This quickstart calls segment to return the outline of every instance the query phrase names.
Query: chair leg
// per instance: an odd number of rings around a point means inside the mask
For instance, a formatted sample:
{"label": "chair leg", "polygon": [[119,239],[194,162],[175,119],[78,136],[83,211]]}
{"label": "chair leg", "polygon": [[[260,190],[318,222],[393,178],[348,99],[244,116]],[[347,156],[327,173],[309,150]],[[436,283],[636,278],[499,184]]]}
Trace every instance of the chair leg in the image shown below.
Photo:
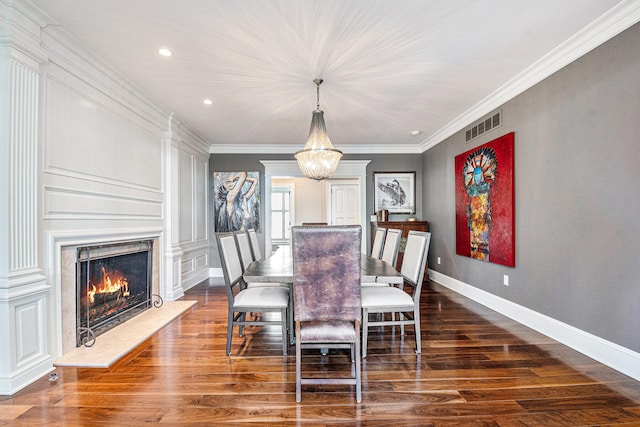
{"label": "chair leg", "polygon": [[229,356],[231,351],[231,346],[233,331],[233,323],[234,313],[232,308],[229,308],[228,313],[228,318],[227,339],[226,352],[227,356]]}
{"label": "chair leg", "polygon": [[355,349],[354,353],[355,363],[355,368],[356,390],[356,399],[357,403],[360,403],[362,399],[361,392],[361,361],[359,356],[360,352],[360,322],[355,321],[356,330]]}
{"label": "chair leg", "polygon": [[293,292],[292,288],[289,288],[289,298],[288,317],[290,341],[290,343],[292,346],[295,342],[294,321],[293,308],[294,307],[293,300]]}
{"label": "chair leg", "polygon": [[414,329],[415,333],[416,349],[416,353],[419,354],[421,353],[421,339],[420,320],[420,316],[419,309],[415,309],[414,312]]}
{"label": "chair leg", "polygon": [[301,399],[301,345],[299,337],[300,330],[300,326],[299,322],[295,322],[295,326],[296,344],[295,342],[296,350],[296,402],[300,403]]}
{"label": "chair leg", "polygon": [[366,358],[367,353],[367,349],[368,327],[368,309],[364,308],[363,307],[362,320],[362,358]]}
{"label": "chair leg", "polygon": [[282,333],[283,350],[283,354],[285,357],[288,353],[288,344],[287,329],[288,317],[288,307],[286,307],[281,310]]}
{"label": "chair leg", "polygon": [[[241,337],[242,337],[244,325],[240,324],[238,327],[238,336]],[[239,318],[240,321],[246,321],[246,312],[242,312]]]}

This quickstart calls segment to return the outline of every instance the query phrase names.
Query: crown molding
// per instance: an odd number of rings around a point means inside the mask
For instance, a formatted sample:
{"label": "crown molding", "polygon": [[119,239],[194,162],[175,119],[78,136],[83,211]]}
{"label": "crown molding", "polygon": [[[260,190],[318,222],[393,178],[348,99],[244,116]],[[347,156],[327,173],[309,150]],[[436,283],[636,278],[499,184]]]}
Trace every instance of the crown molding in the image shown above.
{"label": "crown molding", "polygon": [[196,152],[201,155],[205,155],[208,153],[209,147],[203,138],[192,129],[179,117],[170,112],[167,122],[167,128],[164,134],[166,138],[174,139],[180,143],[189,146]]}
{"label": "crown molding", "polygon": [[[257,154],[288,154],[293,155],[297,151],[301,149],[303,145],[295,146],[283,144],[275,145],[245,144],[212,144],[209,149],[209,153],[214,154],[244,154],[248,153]],[[337,148],[345,154],[422,154],[419,144],[386,144],[384,145],[341,145]]]}
{"label": "crown molding", "polygon": [[502,105],[566,66],[640,21],[640,0],[624,0],[533,64],[439,130],[420,143],[420,152],[426,151]]}

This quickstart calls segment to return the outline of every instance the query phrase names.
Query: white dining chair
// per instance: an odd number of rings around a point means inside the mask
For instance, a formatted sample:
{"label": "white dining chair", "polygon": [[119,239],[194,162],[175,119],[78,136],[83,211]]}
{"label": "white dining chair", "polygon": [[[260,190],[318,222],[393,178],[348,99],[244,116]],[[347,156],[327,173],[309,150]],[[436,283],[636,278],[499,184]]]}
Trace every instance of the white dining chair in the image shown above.
{"label": "white dining chair", "polygon": [[[380,259],[386,262],[395,268],[399,246],[401,238],[402,230],[396,229],[385,230],[386,237],[384,239],[384,245],[380,254]],[[363,282],[362,287],[379,286],[389,286],[389,283],[379,282]]]}
{"label": "white dining chair", "polygon": [[[237,231],[233,233],[235,237],[242,265],[242,272],[244,273],[249,264],[256,260],[253,256],[253,254],[248,233],[243,231]],[[288,284],[272,282],[246,282],[246,287],[265,286],[278,286],[290,288]]]}
{"label": "white dining chair", "polygon": [[378,227],[376,231],[373,242],[371,252],[371,257],[379,259],[382,253],[382,250],[386,233],[386,228],[382,227]]}
{"label": "white dining chair", "polygon": [[[401,334],[404,334],[404,325],[414,325],[416,352],[421,354],[420,316],[420,298],[431,233],[412,230],[408,234],[401,271],[406,285],[413,287],[413,294],[408,293],[402,287],[386,286],[361,287],[362,309],[362,331],[363,335],[362,344],[363,359],[367,354],[367,347],[369,326],[401,325]],[[391,320],[376,320],[368,321],[369,313],[392,313]],[[399,313],[398,319],[394,318],[393,313]]]}
{"label": "white dining chair", "polygon": [[254,260],[261,260],[263,259],[257,236],[256,230],[254,229],[248,229],[247,232],[249,236],[252,251]]}
{"label": "white dining chair", "polygon": [[381,256],[382,260],[387,262],[395,268],[396,266],[398,252],[400,243],[402,236],[402,229],[394,229],[390,228],[387,231]]}
{"label": "white dining chair", "polygon": [[244,231],[237,231],[233,233],[235,238],[238,250],[242,264],[242,268],[243,272],[247,268],[249,264],[255,260],[251,248],[248,234]]}
{"label": "white dining chair", "polygon": [[[289,311],[289,290],[284,287],[262,287],[242,288],[242,265],[233,233],[224,233],[216,235],[223,272],[228,301],[228,310],[226,354],[231,355],[232,336],[234,326],[238,326],[238,334],[242,336],[244,326],[251,325],[265,325],[280,324],[282,329],[282,345],[283,355],[287,355],[288,344],[287,335],[287,318]],[[268,320],[264,317],[255,317],[251,320],[247,320],[247,313],[264,313],[267,312],[279,312],[281,317],[277,320]]]}

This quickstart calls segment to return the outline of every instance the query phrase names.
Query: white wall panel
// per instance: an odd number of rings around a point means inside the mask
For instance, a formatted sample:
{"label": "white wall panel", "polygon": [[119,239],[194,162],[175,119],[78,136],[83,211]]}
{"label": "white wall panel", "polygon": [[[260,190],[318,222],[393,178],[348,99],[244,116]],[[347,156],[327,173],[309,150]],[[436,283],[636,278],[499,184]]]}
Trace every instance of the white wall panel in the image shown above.
{"label": "white wall panel", "polygon": [[182,274],[185,275],[190,275],[194,270],[194,266],[195,264],[193,259],[183,259],[181,265]]}
{"label": "white wall panel", "polygon": [[16,305],[15,310],[15,319],[17,343],[16,350],[16,361],[18,366],[33,357],[45,353],[44,349],[41,345],[41,338],[43,335],[43,313],[41,301],[30,301],[24,304]]}
{"label": "white wall panel", "polygon": [[161,200],[126,197],[115,194],[96,193],[64,188],[44,187],[44,218],[49,219],[148,219],[152,218],[161,219],[163,214],[163,206]]}
{"label": "white wall panel", "polygon": [[207,190],[208,180],[208,161],[201,161],[199,158],[194,162],[195,168],[194,172],[195,184],[195,200],[194,207],[195,229],[195,240],[200,241],[207,240],[208,236],[207,208],[208,204],[207,202],[208,194]]}
{"label": "white wall panel", "polygon": [[208,266],[208,247],[206,252],[200,255],[195,258],[196,270],[200,269],[205,268]]}
{"label": "white wall panel", "polygon": [[208,255],[209,249],[207,241],[205,241],[200,243],[189,245],[185,250],[182,257],[182,275],[181,280],[183,289],[186,290],[206,279],[209,277],[208,260]]}
{"label": "white wall panel", "polygon": [[193,155],[184,151],[180,151],[179,158],[179,213],[180,223],[179,227],[180,233],[180,243],[193,242],[193,220],[194,222],[193,208],[194,204],[193,199],[193,190],[194,186],[193,177]]}
{"label": "white wall panel", "polygon": [[[134,186],[161,191],[162,187],[162,158],[161,133],[148,126],[123,106],[70,76],[66,76],[65,82],[48,74],[46,82],[45,145],[45,172],[64,174],[84,179],[114,183],[126,186]],[[68,83],[73,83],[76,87],[71,87]]]}

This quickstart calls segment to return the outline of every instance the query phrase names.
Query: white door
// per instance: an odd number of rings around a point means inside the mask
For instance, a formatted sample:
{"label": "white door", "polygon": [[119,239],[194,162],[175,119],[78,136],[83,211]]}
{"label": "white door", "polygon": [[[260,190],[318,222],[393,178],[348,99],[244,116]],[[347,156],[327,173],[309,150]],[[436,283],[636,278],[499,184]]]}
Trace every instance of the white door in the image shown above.
{"label": "white door", "polygon": [[349,225],[360,224],[360,191],[358,181],[346,180],[344,181],[333,181],[329,182],[330,200],[329,206],[330,212],[329,216],[331,225]]}

